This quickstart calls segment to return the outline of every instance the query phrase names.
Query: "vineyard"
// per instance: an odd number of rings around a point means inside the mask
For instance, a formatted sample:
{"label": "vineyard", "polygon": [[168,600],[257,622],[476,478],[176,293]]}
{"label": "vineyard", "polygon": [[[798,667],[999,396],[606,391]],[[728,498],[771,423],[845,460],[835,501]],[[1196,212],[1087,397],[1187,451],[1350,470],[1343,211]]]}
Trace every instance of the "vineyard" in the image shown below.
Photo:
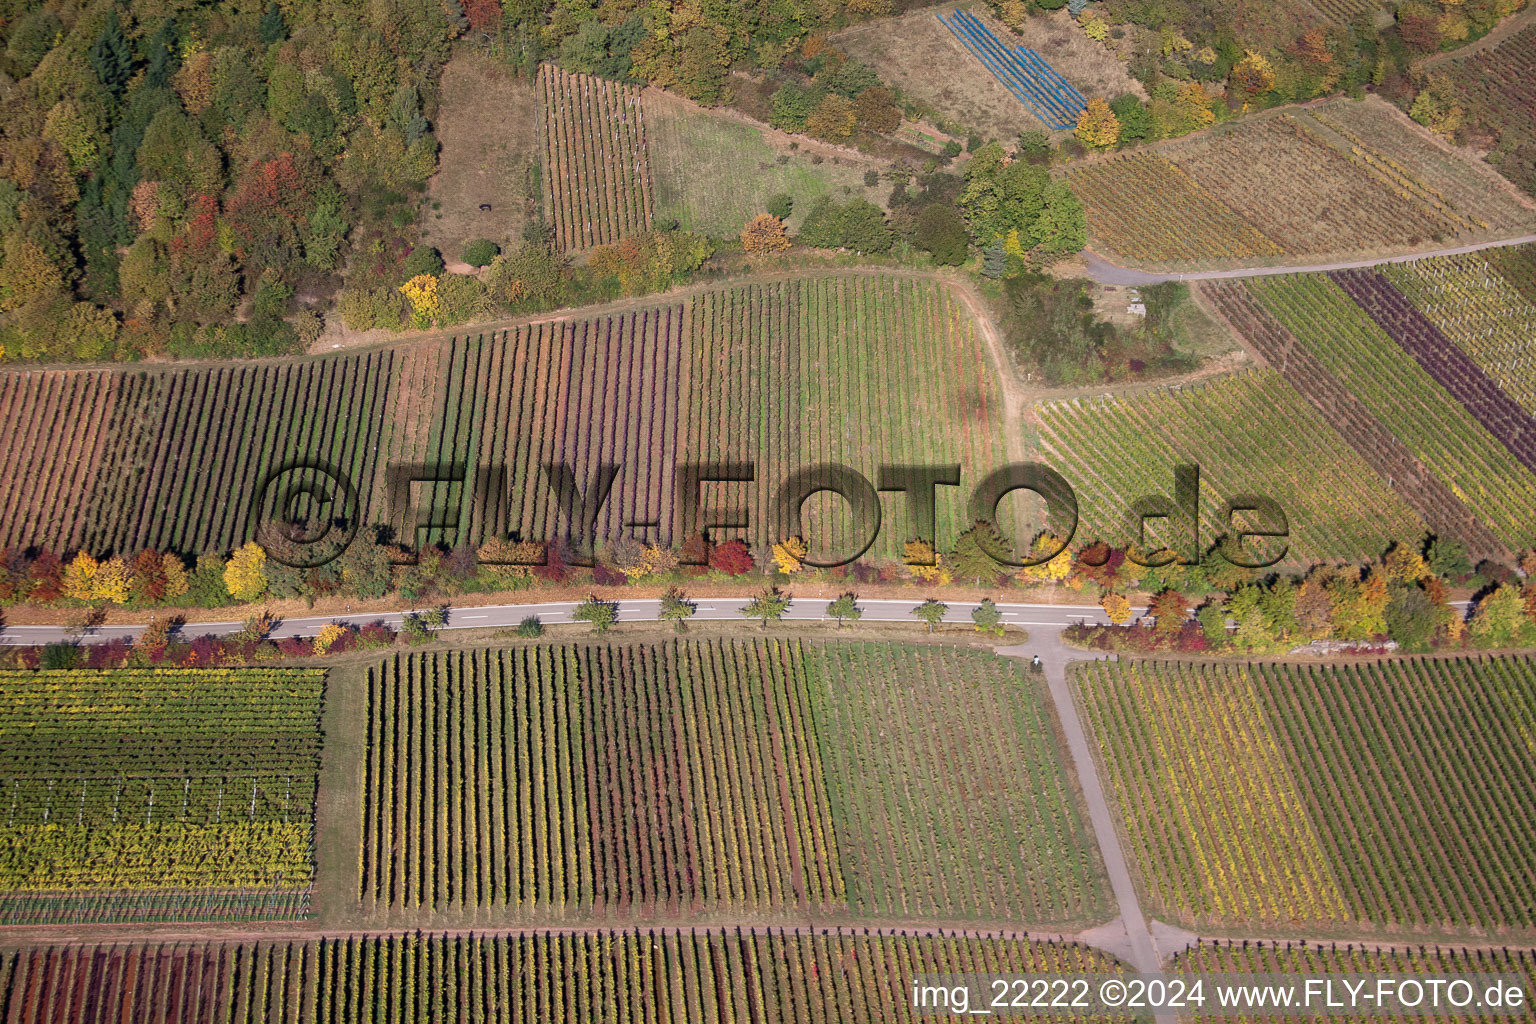
{"label": "vineyard", "polygon": [[[910,918],[926,915],[1059,923],[1107,916],[1089,840],[1056,749],[1042,692],[1019,700],[1024,681],[1014,663],[969,651],[884,644],[824,645],[764,640],[527,647],[509,651],[400,656],[369,672],[359,891],[365,911],[471,907],[512,908],[519,919],[624,918],[791,911]],[[917,714],[931,724],[932,736],[897,739]]]}
{"label": "vineyard", "polygon": [[494,1024],[655,1021],[823,1024],[841,1021],[917,1021],[908,985],[919,973],[1121,973],[1118,962],[1083,946],[1007,937],[911,936],[887,932],[737,929],[676,932],[609,931],[574,934],[415,934],[281,942],[36,947],[0,954],[0,998],[14,1024],[83,1024],[102,1019],[107,1006],[141,1024],[354,1024],[465,1020]]}
{"label": "vineyard", "polygon": [[1464,409],[1528,469],[1536,473],[1536,420],[1494,382],[1472,358],[1454,344],[1378,272],[1360,270],[1335,272],[1329,276],[1442,387],[1461,403]]}
{"label": "vineyard", "polygon": [[1330,145],[1298,117],[1284,114],[1240,122],[1231,130],[1218,129],[1177,141],[1165,153],[1170,159],[1290,255],[1318,256],[1352,249],[1408,248],[1451,237],[1447,226],[1422,203],[1410,201],[1339,147]]}
{"label": "vineyard", "polygon": [[649,230],[651,224],[652,189],[644,113],[639,87],[583,74],[569,73],[547,63],[540,70],[538,87],[547,217],[553,226],[556,244],[563,249],[585,249]]}
{"label": "vineyard", "polygon": [[1014,662],[976,651],[869,643],[805,646],[806,669],[819,700],[817,723],[850,904],[859,913],[890,918],[1001,919],[1035,922],[1088,922],[1113,913],[1098,880],[1103,871],[1054,740],[1048,700],[1041,683],[1022,674]]}
{"label": "vineyard", "polygon": [[1476,253],[1390,265],[1383,269],[1388,280],[1441,332],[1470,358],[1500,388],[1529,413],[1536,412],[1536,355],[1529,342],[1536,337],[1536,308],[1487,259]]}
{"label": "vineyard", "polygon": [[0,419],[30,441],[6,448],[7,472],[0,476],[0,501],[26,513],[0,521],[0,546],[135,552],[147,548],[195,553],[229,550],[251,538],[258,519],[256,504],[264,481],[297,464],[331,466],[350,476],[363,499],[372,493],[376,451],[388,406],[391,352],[349,357],[165,371],[51,371],[0,374]]}
{"label": "vineyard", "polygon": [[[1494,974],[1524,976],[1527,992],[1536,980],[1536,956],[1525,950],[1414,946],[1395,951],[1366,950],[1351,943],[1306,944],[1218,941],[1204,941],[1174,958],[1173,970],[1180,973],[1291,974],[1416,975],[1430,977],[1452,977],[1465,974]],[[1491,1024],[1495,1021],[1530,1020],[1529,1009],[1524,1014],[1509,1016],[1459,1014],[1455,1019],[1471,1024]],[[1206,1014],[1188,1019],[1206,1024],[1234,1024],[1247,1018]],[[1401,1024],[1426,1019],[1417,1015],[1395,1016],[1377,1012],[1372,1015],[1384,1024]],[[1327,1017],[1309,1018],[1327,1022],[1348,1020],[1347,1016]]]}
{"label": "vineyard", "polygon": [[[0,547],[85,548],[95,553],[172,550],[189,557],[242,545],[275,509],[256,507],[265,480],[278,479],[267,498],[316,476],[311,467],[329,467],[352,483],[358,523],[383,523],[393,514],[401,537],[411,537],[403,502],[390,500],[386,465],[460,465],[488,473],[499,500],[462,483],[425,486],[429,505],[461,512],[458,528],[431,533],[427,540],[477,544],[492,535],[552,536],[562,525],[539,466],[550,460],[570,463],[583,487],[599,461],[622,465],[598,531],[611,538],[631,523],[652,523],[649,536],[682,543],[674,522],[676,466],[683,460],[754,460],[756,482],[709,491],[709,500],[749,500],[754,526],[769,541],[771,499],[788,471],[836,460],[876,480],[880,464],[959,462],[964,488],[939,488],[939,531],[946,541],[966,526],[963,491],[1006,460],[999,390],[983,339],[957,297],[940,283],[907,277],[856,274],[727,287],[633,313],[524,326],[510,332],[413,344],[356,356],[167,371],[0,373],[0,421],[29,442],[7,448],[0,497],[19,512],[0,523]],[[807,502],[804,530],[824,555],[856,549],[844,505],[829,497]],[[891,501],[876,554],[894,558],[912,531],[903,502]]]}
{"label": "vineyard", "polygon": [[793,651],[766,644],[702,643],[608,647],[567,646],[396,658],[369,673],[370,738],[363,815],[362,895],[366,906],[502,905],[576,914],[672,914],[722,908],[825,907],[842,899],[843,881],[820,766],[805,674]]}
{"label": "vineyard", "polygon": [[649,150],[655,189],[655,217],[677,220],[681,229],[720,238],[735,238],[752,217],[765,211],[770,197],[783,193],[793,200],[788,226],[797,231],[817,199],[825,195],[844,203],[851,195],[884,206],[889,185],[868,186],[863,181],[867,170],[883,170],[885,165],[841,149],[829,157],[797,142],[792,150],[783,136],[700,109],[675,96],[652,90],[645,97]]}
{"label": "vineyard", "polygon": [[1047,461],[1071,481],[1084,513],[1081,535],[1121,541],[1126,527],[1117,517],[1143,495],[1172,494],[1175,465],[1198,464],[1202,477],[1202,536],[1207,543],[1229,531],[1221,519],[1222,502],[1242,494],[1276,496],[1288,514],[1290,533],[1289,559],[1303,564],[1385,550],[1395,539],[1417,536],[1424,530],[1419,518],[1282,377],[1265,370],[1178,388],[1108,399],[1071,399],[1036,406]]}
{"label": "vineyard", "polygon": [[1072,674],[1095,733],[1151,913],[1185,925],[1295,928],[1351,925],[1435,932],[1530,935],[1536,928],[1536,883],[1528,869],[1534,853],[1528,823],[1536,809],[1536,766],[1529,754],[1536,731],[1536,664],[1526,657],[1387,661],[1340,665],[1241,664],[1184,662],[1078,663]]}
{"label": "vineyard", "polygon": [[1093,239],[1107,250],[1149,264],[1180,267],[1213,262],[1231,264],[1271,256],[1339,257],[1407,250],[1434,242],[1468,242],[1533,228],[1536,218],[1492,172],[1430,138],[1386,103],[1338,100],[1305,109],[1253,117],[1141,151],[1087,162],[1067,176],[1085,206]]}
{"label": "vineyard", "polygon": [[[968,483],[1005,462],[1000,397],[983,342],[954,296],[939,283],[896,277],[851,276],[736,286],[713,291],[674,304],[611,317],[546,324],[454,341],[437,398],[437,418],[414,461],[508,468],[508,503],[483,506],[469,488],[458,490],[460,530],[439,539],[497,535],[550,536],[563,524],[537,467],[549,459],[569,463],[584,486],[600,461],[622,466],[598,526],[599,536],[614,537],[630,523],[655,523],[652,535],[682,543],[674,518],[676,466],[682,461],[755,461],[755,482],[711,491],[711,500],[746,502],[762,541],[780,540],[765,519],[775,491],[790,471],[827,462],[843,462],[875,481],[880,464],[959,462]],[[840,500],[828,510],[808,501],[803,533],[823,555],[858,548]],[[892,502],[875,553],[894,558],[913,529],[899,503]],[[939,488],[939,535],[948,539],[965,526],[962,488]]]}
{"label": "vineyard", "polygon": [[[1400,444],[1423,468],[1416,471],[1420,480],[1431,475],[1487,527],[1484,531],[1511,550],[1531,544],[1536,531],[1528,512],[1536,498],[1536,477],[1441,384],[1413,360],[1405,358],[1403,349],[1333,281],[1318,275],[1289,275],[1254,279],[1242,286],[1262,308],[1259,318],[1272,320],[1296,341],[1293,348],[1264,355],[1289,373],[1289,357],[1315,361],[1315,368],[1330,381],[1355,396],[1366,413],[1397,440],[1383,442],[1384,450]],[[1463,525],[1454,532],[1479,545],[1479,528],[1448,507],[1424,518]],[[1372,434],[1344,432],[1346,437],[1371,460]],[[1413,477],[1394,476],[1394,485],[1406,495],[1405,481]],[[1297,388],[1306,394],[1313,382],[1298,381]]]}
{"label": "vineyard", "polygon": [[1448,76],[1466,110],[1467,120],[1497,140],[1497,152],[1491,160],[1511,162],[1510,174],[1528,190],[1536,186],[1529,180],[1531,147],[1536,144],[1536,26],[1530,26],[1495,46],[1454,62],[1448,70]]}
{"label": "vineyard", "polygon": [[8,514],[0,519],[0,548],[35,543],[58,546],[78,546],[90,531],[85,499],[98,475],[107,447],[109,423],[125,376],[116,372],[41,372],[0,374],[0,431],[9,441],[0,452],[0,497]]}
{"label": "vineyard", "polygon": [[0,746],[6,753],[0,788],[6,814],[0,830],[0,922],[186,919],[241,919],[303,916],[307,912],[313,872],[313,814],[319,766],[319,710],[324,672],[300,669],[137,670],[0,672]]}
{"label": "vineyard", "polygon": [[984,23],[970,12],[956,9],[947,18],[942,11],[935,15],[979,62],[1012,92],[1016,98],[1049,128],[1057,130],[1071,130],[1087,104],[1083,95],[1057,72],[1035,51],[1025,46],[1005,46]]}
{"label": "vineyard", "polygon": [[1281,249],[1165,157],[1142,148],[1106,160],[1085,163],[1069,174],[1069,181],[1086,208],[1089,227],[1095,239],[1115,253],[1151,262],[1194,261],[1203,259],[1238,260],[1281,255]]}

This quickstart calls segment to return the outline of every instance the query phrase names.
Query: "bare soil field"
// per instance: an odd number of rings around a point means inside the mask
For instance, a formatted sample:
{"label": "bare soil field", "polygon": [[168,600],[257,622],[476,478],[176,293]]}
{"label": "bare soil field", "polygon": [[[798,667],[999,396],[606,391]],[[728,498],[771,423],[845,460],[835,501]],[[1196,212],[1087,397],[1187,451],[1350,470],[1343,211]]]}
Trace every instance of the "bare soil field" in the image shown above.
{"label": "bare soil field", "polygon": [[[519,238],[537,197],[530,197],[537,157],[537,124],[533,84],[519,79],[504,65],[475,53],[460,53],[443,71],[441,114],[435,130],[442,147],[439,171],[430,182],[430,199],[424,220],[424,241],[439,248],[448,260],[457,261],[466,242],[483,236],[499,243]],[[481,204],[490,204],[490,212],[480,210]]]}
{"label": "bare soil field", "polygon": [[[875,67],[908,97],[929,106],[944,117],[985,136],[1011,141],[1023,130],[1042,127],[1040,121],[940,23],[935,13],[953,11],[957,5],[947,4],[847,29],[833,36],[832,44]],[[1031,46],[1086,96],[1111,98],[1129,91],[1145,96],[1142,88],[1112,55],[1084,35],[1065,10],[1028,20],[1022,33],[1016,33],[992,18],[986,7],[978,4],[968,8],[1007,44]]]}

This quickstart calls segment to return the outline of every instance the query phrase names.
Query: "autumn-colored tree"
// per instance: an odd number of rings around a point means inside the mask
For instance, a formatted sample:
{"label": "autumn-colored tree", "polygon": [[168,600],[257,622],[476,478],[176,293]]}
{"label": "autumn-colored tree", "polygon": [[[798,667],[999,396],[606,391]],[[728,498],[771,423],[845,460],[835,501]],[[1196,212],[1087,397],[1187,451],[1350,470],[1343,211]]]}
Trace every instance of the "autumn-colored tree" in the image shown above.
{"label": "autumn-colored tree", "polygon": [[708,563],[711,568],[733,576],[743,575],[752,571],[755,566],[755,562],[744,541],[738,539],[711,546],[708,559]]}
{"label": "autumn-colored tree", "polygon": [[741,239],[745,252],[751,256],[771,255],[789,249],[791,245],[783,222],[772,214],[763,213],[754,217],[741,233]]}
{"label": "autumn-colored tree", "polygon": [[1254,50],[1248,48],[1240,60],[1233,66],[1229,75],[1229,83],[1248,99],[1270,90],[1275,86],[1275,75],[1273,67],[1268,58]]}
{"label": "autumn-colored tree", "polygon": [[927,540],[919,538],[907,541],[904,545],[902,560],[912,578],[926,582],[949,583],[952,578],[942,557]]}
{"label": "autumn-colored tree", "polygon": [[135,185],[129,200],[129,212],[139,231],[148,231],[155,221],[159,208],[160,183],[153,180],[142,180]]}
{"label": "autumn-colored tree", "polygon": [[1326,31],[1322,26],[1313,26],[1301,34],[1293,45],[1292,50],[1298,59],[1316,69],[1324,69],[1334,63],[1334,55],[1329,46]]}
{"label": "autumn-colored tree", "polygon": [[58,267],[41,246],[17,231],[5,238],[3,260],[0,260],[0,314],[20,309],[56,295],[63,287],[63,279]]}
{"label": "autumn-colored tree", "polygon": [[64,152],[72,168],[79,170],[86,168],[95,160],[100,148],[98,130],[73,101],[61,100],[48,111],[43,130],[43,138],[52,142]]}
{"label": "autumn-colored tree", "polygon": [[879,133],[889,133],[895,131],[900,125],[903,115],[896,103],[894,94],[888,89],[882,86],[873,86],[860,92],[854,101],[854,111],[859,125],[871,131]]}
{"label": "autumn-colored tree", "polygon": [[1420,52],[1430,52],[1438,49],[1441,41],[1438,10],[1433,6],[1420,0],[1410,0],[1398,7],[1395,14],[1399,35],[1410,48]]}
{"label": "autumn-colored tree", "polygon": [[791,537],[773,545],[772,556],[778,571],[787,575],[801,571],[807,554],[807,545],[801,537]]}
{"label": "autumn-colored tree", "polygon": [[852,101],[837,93],[828,93],[806,119],[806,132],[817,138],[833,142],[842,142],[850,136],[857,125],[858,120]]}
{"label": "autumn-colored tree", "polygon": [[322,655],[328,653],[331,648],[347,634],[348,630],[346,626],[333,622],[324,625],[312,641],[312,650],[315,655]]}
{"label": "autumn-colored tree", "polygon": [[99,567],[97,560],[87,552],[81,551],[67,565],[63,570],[62,591],[65,596],[78,601],[91,601],[94,596],[94,580]]}
{"label": "autumn-colored tree", "polygon": [[200,115],[207,110],[212,101],[214,89],[213,82],[214,59],[211,53],[204,50],[199,50],[184,56],[181,66],[173,77],[172,85],[190,114]]}
{"label": "autumn-colored tree", "polygon": [[[1072,556],[1066,545],[1052,533],[1045,531],[1036,536],[1025,560],[1040,563],[1024,567],[1019,574],[1019,578],[1028,583],[1059,583],[1066,579],[1072,569]],[[1055,555],[1044,561],[1038,561],[1053,553]]]}
{"label": "autumn-colored tree", "polygon": [[1525,614],[1524,598],[1519,588],[1509,584],[1503,584],[1479,600],[1468,627],[1472,639],[1483,646],[1504,647],[1516,645],[1531,628]]}
{"label": "autumn-colored tree", "polygon": [[1085,145],[1093,149],[1106,149],[1116,144],[1119,139],[1122,124],[1110,107],[1107,101],[1100,97],[1094,97],[1088,101],[1087,105],[1080,115],[1075,130],[1076,137]]}
{"label": "autumn-colored tree", "polygon": [[479,31],[495,31],[502,21],[503,11],[499,0],[465,0],[464,10],[472,28]]}
{"label": "autumn-colored tree", "polygon": [[1156,621],[1155,629],[1157,633],[1165,635],[1175,634],[1181,629],[1189,609],[1189,603],[1182,593],[1173,589],[1165,589],[1154,595],[1149,610]]}
{"label": "autumn-colored tree", "polygon": [[190,582],[186,568],[180,557],[173,553],[166,553],[162,559],[162,568],[165,581],[165,589],[164,598],[168,600],[183,596],[188,593]]}
{"label": "autumn-colored tree", "polygon": [[268,581],[265,571],[266,554],[263,548],[254,542],[249,542],[233,553],[225,565],[223,572],[225,587],[229,595],[240,601],[247,602],[255,600],[267,591]]}
{"label": "autumn-colored tree", "polygon": [[1308,639],[1322,639],[1330,635],[1332,630],[1332,604],[1326,588],[1327,575],[1314,572],[1305,579],[1297,590],[1293,612],[1299,629]]}
{"label": "autumn-colored tree", "polygon": [[1116,626],[1123,626],[1130,620],[1132,609],[1128,599],[1117,593],[1107,593],[1101,598],[1100,605],[1109,621]]}
{"label": "autumn-colored tree", "polygon": [[1414,584],[1430,575],[1429,567],[1424,557],[1411,547],[1397,542],[1387,553],[1384,559],[1384,566],[1388,580],[1392,582]]}
{"label": "autumn-colored tree", "polygon": [[400,287],[399,291],[405,296],[410,305],[412,314],[412,325],[418,328],[425,328],[437,320],[442,314],[442,305],[438,292],[439,279],[434,275],[422,274],[413,277]]}
{"label": "autumn-colored tree", "polygon": [[130,589],[136,600],[151,602],[162,600],[166,596],[167,584],[164,557],[158,552],[151,549],[145,549],[137,554],[132,561]]}
{"label": "autumn-colored tree", "polygon": [[1418,93],[1409,109],[1409,114],[1411,118],[1438,134],[1450,136],[1462,126],[1465,115],[1464,109],[1458,101],[1459,94],[1454,84],[1445,75],[1431,75],[1424,88]]}

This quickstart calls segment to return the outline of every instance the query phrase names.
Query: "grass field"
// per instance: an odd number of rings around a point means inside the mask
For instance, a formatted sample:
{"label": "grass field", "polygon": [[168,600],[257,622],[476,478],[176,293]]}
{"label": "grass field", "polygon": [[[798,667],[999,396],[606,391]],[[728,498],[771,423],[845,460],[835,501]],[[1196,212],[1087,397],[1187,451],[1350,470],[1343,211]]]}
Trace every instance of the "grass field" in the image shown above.
{"label": "grass field", "polygon": [[[369,672],[359,888],[365,912],[486,907],[520,921],[805,914],[889,920],[1002,920],[1049,924],[1095,921],[1109,915],[1100,868],[1056,744],[1042,685],[1025,677],[1016,663],[976,652],[924,646],[719,640],[525,647],[509,651],[398,657]],[[903,733],[917,715],[930,724],[925,732]]]}
{"label": "grass field", "polygon": [[1316,260],[1366,257],[1493,238],[1536,227],[1536,213],[1490,170],[1430,136],[1380,100],[1337,100],[1313,107],[1282,110],[1242,120],[1144,150],[1083,163],[1067,174],[1087,210],[1092,245],[1143,264],[1180,269],[1304,258]]}
{"label": "grass field", "polygon": [[1396,539],[1418,536],[1424,530],[1419,518],[1279,374],[1266,369],[1194,385],[1111,399],[1074,399],[1037,406],[1046,461],[1064,473],[1077,492],[1083,516],[1082,534],[1121,543],[1125,528],[1119,517],[1142,495],[1172,494],[1175,465],[1198,464],[1202,475],[1202,536],[1208,544],[1229,530],[1220,518],[1223,502],[1242,494],[1268,495],[1281,503],[1290,523],[1290,559],[1301,563],[1340,558],[1349,559],[1383,551]]}
{"label": "grass field", "polygon": [[788,137],[696,107],[653,88],[644,94],[648,146],[655,187],[655,217],[676,219],[681,229],[723,238],[734,238],[754,215],[765,212],[770,197],[783,192],[794,200],[789,226],[796,230],[816,199],[827,194],[840,203],[857,196],[883,207],[890,186],[884,182],[872,187],[863,184],[866,170],[882,170],[885,165],[845,152],[826,156],[820,143],[801,141],[801,147],[791,151]]}
{"label": "grass field", "polygon": [[307,913],[313,873],[313,815],[319,766],[319,708],[325,672],[305,669],[144,670],[0,672],[0,785],[8,807],[0,833],[0,923],[113,920],[235,920],[301,916]]}
{"label": "grass field", "polygon": [[[443,68],[441,112],[433,129],[442,146],[437,172],[429,184],[429,209],[423,216],[424,240],[437,247],[448,261],[460,259],[465,243],[483,237],[501,244],[521,238],[524,226],[534,209],[538,130],[535,96],[527,81],[516,77],[506,65],[466,51],[457,56]],[[481,210],[481,204],[490,204],[490,211]]]}
{"label": "grass field", "polygon": [[1529,873],[1533,838],[1524,824],[1536,808],[1536,766],[1529,754],[1536,731],[1536,663],[1524,657],[1367,662],[1344,665],[1239,664],[1188,662],[1080,663],[1071,674],[1097,738],[1150,914],[1187,926],[1244,929],[1310,930],[1316,936],[1376,927],[1418,933],[1532,935],[1536,929],[1536,882]]}
{"label": "grass field", "polygon": [[[108,1006],[142,1024],[364,1024],[412,1024],[427,1021],[470,1021],[493,1024],[575,1021],[611,1024],[658,1021],[692,1024],[744,1021],[772,1024],[923,1020],[911,1007],[910,979],[917,973],[1121,973],[1117,960],[1081,946],[1010,938],[915,936],[894,933],[700,929],[683,932],[607,931],[565,935],[420,933],[321,940],[35,947],[0,954],[0,999],[15,1024],[99,1021]],[[1091,1024],[1133,1018],[1089,1018]]]}

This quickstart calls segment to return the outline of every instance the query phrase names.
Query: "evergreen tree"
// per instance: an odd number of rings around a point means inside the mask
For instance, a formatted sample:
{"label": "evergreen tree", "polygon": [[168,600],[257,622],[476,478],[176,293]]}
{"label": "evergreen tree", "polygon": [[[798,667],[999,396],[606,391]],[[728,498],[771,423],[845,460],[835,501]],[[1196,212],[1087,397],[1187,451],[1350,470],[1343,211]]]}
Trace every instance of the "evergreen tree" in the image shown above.
{"label": "evergreen tree", "polygon": [[258,32],[262,41],[269,46],[286,38],[288,33],[282,13],[275,1],[269,3],[259,23]]}
{"label": "evergreen tree", "polygon": [[89,61],[99,80],[114,98],[121,97],[132,72],[133,55],[122,29],[115,9],[110,15],[108,23],[89,50]]}
{"label": "evergreen tree", "polygon": [[1007,255],[1002,239],[995,239],[984,248],[983,274],[989,278],[994,280],[1002,278],[1005,274],[1007,269]]}

